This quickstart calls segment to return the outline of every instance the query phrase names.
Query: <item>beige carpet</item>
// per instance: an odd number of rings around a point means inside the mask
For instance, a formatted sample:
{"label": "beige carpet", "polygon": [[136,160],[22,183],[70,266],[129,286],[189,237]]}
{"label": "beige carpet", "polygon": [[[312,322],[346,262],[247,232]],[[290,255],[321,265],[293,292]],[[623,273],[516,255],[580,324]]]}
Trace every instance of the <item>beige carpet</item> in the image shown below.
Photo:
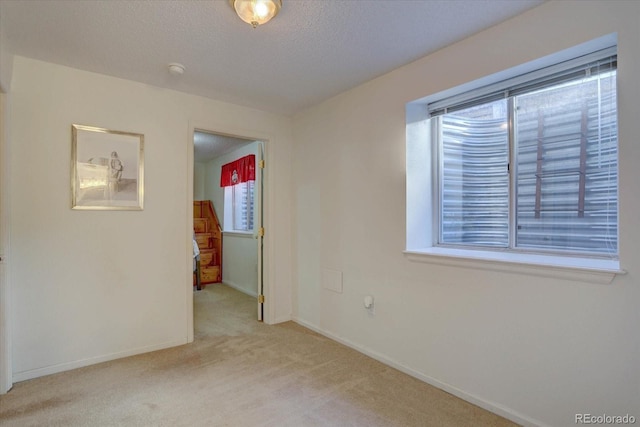
{"label": "beige carpet", "polygon": [[255,321],[255,300],[224,285],[210,285],[195,295],[196,340],[193,344],[113,361],[15,384],[9,393],[0,397],[0,426],[11,426],[326,426],[505,426],[513,424],[506,420],[439,390],[291,322],[272,327]]}

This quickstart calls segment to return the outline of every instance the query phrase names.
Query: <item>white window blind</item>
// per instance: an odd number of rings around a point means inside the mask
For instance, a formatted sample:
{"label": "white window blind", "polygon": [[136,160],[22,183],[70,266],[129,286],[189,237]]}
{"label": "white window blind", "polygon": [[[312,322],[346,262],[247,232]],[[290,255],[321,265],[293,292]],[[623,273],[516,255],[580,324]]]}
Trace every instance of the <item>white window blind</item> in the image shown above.
{"label": "white window blind", "polygon": [[254,192],[254,181],[248,181],[232,186],[233,208],[233,229],[240,231],[249,231],[253,230]]}
{"label": "white window blind", "polygon": [[586,253],[611,257],[617,256],[618,215],[617,190],[617,147],[616,64],[615,47],[430,104],[428,108],[438,146],[438,243],[446,244],[570,253]]}

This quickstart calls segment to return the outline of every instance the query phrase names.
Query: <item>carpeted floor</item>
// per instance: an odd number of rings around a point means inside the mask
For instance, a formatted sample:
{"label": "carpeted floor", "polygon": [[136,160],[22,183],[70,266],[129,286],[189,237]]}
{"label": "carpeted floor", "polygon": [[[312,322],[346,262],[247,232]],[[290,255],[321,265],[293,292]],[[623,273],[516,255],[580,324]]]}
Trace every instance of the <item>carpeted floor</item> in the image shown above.
{"label": "carpeted floor", "polygon": [[255,320],[255,300],[224,285],[210,285],[195,294],[196,339],[193,344],[113,361],[15,384],[9,393],[0,397],[0,426],[276,426],[280,427],[329,426],[512,426],[511,422],[448,394],[291,322],[270,327]]}

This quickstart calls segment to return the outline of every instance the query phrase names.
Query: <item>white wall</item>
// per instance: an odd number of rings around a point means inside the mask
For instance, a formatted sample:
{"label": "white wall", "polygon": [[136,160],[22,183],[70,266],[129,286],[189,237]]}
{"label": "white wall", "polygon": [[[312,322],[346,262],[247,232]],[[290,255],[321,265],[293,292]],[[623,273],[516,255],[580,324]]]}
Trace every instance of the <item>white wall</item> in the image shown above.
{"label": "white wall", "polygon": [[6,38],[4,35],[4,28],[7,28],[2,22],[7,18],[2,14],[0,14],[0,92],[8,93],[11,82],[13,59],[13,54],[9,52],[6,42]]}
{"label": "white wall", "polygon": [[[640,194],[636,186],[640,179],[640,103],[640,50],[640,2],[578,2],[550,2],[305,111],[294,118],[294,160],[296,243],[296,320],[448,390],[521,423],[560,426],[574,425],[576,413],[635,415],[640,420],[640,309],[640,265],[637,261],[640,250]],[[618,32],[619,47],[620,225],[621,266],[629,272],[606,285],[409,262],[403,255],[405,240],[405,103],[510,68],[613,32]],[[340,294],[321,287],[322,269],[343,271],[344,291]],[[363,297],[368,294],[375,296],[375,314],[369,315],[363,307]]]}
{"label": "white wall", "polygon": [[[11,151],[11,260],[13,374],[16,381],[122,356],[185,343],[192,333],[192,291],[189,259],[191,236],[188,232],[191,226],[193,127],[199,127],[269,135],[272,141],[270,156],[282,165],[272,174],[271,197],[281,203],[270,207],[271,252],[290,254],[290,165],[291,122],[288,118],[185,94],[24,58],[16,57],[14,61],[9,143]],[[145,202],[143,211],[71,211],[70,179],[71,127],[75,123],[145,134]],[[290,258],[272,256],[267,263],[267,287],[273,296],[267,300],[269,321],[285,320],[290,316],[291,272]]]}
{"label": "white wall", "polygon": [[252,235],[241,235],[224,233],[223,238],[223,271],[222,282],[235,288],[249,295],[254,296],[258,296],[258,276],[257,239]]}
{"label": "white wall", "polygon": [[[237,233],[223,232],[222,263],[223,282],[249,295],[257,296],[258,292],[257,261],[257,242],[253,234],[248,236]],[[255,154],[258,159],[258,141],[246,144],[231,152],[212,160],[206,164],[205,178],[207,199],[212,200],[224,231],[225,228],[224,221],[224,188],[220,187],[221,166],[225,164],[250,154]]]}
{"label": "white wall", "polygon": [[206,164],[204,163],[194,162],[194,194],[193,196],[194,200],[204,200],[205,194],[205,176]]}

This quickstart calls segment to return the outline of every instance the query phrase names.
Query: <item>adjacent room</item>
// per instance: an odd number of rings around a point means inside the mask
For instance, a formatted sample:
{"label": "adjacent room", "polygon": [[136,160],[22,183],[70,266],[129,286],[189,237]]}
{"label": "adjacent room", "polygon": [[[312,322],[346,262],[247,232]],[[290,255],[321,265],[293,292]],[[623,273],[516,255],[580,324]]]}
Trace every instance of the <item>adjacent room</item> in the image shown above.
{"label": "adjacent room", "polygon": [[624,424],[640,423],[640,265],[640,191],[640,105],[640,2],[623,0],[316,1],[298,0],[127,1],[0,0],[0,425],[280,425],[433,426]]}
{"label": "adjacent room", "polygon": [[262,295],[263,259],[263,242],[260,232],[262,228],[263,180],[262,174],[264,142],[196,130],[194,134],[194,192],[193,196],[194,246],[194,285],[198,291],[210,284],[222,283],[256,299],[258,321],[263,321],[263,307],[258,297]]}

